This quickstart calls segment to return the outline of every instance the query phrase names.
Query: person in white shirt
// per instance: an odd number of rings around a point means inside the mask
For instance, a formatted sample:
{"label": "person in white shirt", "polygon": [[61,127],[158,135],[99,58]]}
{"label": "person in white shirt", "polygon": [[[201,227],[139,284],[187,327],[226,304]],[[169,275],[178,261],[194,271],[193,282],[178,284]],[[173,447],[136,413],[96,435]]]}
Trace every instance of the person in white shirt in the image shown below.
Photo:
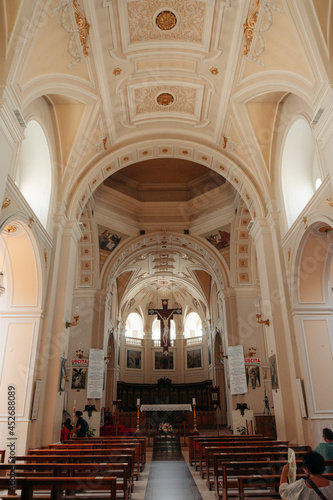
{"label": "person in white shirt", "polygon": [[289,464],[286,464],[283,468],[280,481],[279,493],[282,499],[287,500],[318,500],[318,498],[333,500],[333,482],[323,477],[322,475],[325,469],[325,460],[317,451],[312,451],[304,454],[303,461],[304,469],[307,476],[306,479],[300,479],[293,483],[288,484],[287,480]]}

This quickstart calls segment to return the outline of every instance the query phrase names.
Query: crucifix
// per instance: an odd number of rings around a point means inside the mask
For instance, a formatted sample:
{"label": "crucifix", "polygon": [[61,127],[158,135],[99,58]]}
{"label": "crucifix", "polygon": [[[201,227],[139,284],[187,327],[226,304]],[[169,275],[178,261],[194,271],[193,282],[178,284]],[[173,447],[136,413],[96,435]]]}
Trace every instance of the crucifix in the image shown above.
{"label": "crucifix", "polygon": [[161,346],[163,346],[163,354],[167,356],[168,354],[168,348],[170,345],[170,321],[173,317],[174,314],[182,314],[182,308],[168,309],[168,299],[162,299],[162,309],[148,309],[148,315],[152,315],[157,314],[158,318],[160,322],[161,340]]}

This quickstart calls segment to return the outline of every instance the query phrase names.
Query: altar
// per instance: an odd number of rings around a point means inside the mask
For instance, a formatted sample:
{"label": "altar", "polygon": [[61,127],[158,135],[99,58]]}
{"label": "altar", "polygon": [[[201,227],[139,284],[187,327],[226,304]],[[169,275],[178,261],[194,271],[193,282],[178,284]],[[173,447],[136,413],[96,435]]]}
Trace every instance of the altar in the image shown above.
{"label": "altar", "polygon": [[192,408],[191,404],[141,404],[140,411],[146,413],[146,422],[152,425],[157,428],[162,423],[169,423],[176,427],[181,426],[186,420],[186,412],[192,412]]}
{"label": "altar", "polygon": [[141,413],[142,412],[159,411],[165,411],[169,412],[178,411],[192,411],[192,406],[189,404],[142,404],[140,408]]}

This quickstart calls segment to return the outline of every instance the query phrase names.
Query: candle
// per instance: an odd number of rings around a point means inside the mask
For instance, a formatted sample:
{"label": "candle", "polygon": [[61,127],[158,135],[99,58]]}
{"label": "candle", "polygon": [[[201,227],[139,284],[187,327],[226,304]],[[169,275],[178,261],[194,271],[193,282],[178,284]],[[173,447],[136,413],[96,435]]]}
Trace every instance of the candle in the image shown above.
{"label": "candle", "polygon": [[140,400],[138,397],[137,402],[137,406],[141,405],[140,404]]}
{"label": "candle", "polygon": [[75,309],[75,316],[79,316],[79,306],[76,306]]}
{"label": "candle", "polygon": [[195,405],[196,404],[196,400],[194,397],[192,400],[192,405]]}

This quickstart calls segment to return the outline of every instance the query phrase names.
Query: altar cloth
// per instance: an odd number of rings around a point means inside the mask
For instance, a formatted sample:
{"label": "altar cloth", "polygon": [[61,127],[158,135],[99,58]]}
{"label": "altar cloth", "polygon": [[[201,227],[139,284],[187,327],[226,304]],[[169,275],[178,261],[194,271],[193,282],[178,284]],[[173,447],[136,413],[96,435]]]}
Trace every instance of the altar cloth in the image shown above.
{"label": "altar cloth", "polygon": [[158,411],[192,411],[192,407],[191,404],[154,404],[150,405],[141,405],[140,410],[141,412]]}

